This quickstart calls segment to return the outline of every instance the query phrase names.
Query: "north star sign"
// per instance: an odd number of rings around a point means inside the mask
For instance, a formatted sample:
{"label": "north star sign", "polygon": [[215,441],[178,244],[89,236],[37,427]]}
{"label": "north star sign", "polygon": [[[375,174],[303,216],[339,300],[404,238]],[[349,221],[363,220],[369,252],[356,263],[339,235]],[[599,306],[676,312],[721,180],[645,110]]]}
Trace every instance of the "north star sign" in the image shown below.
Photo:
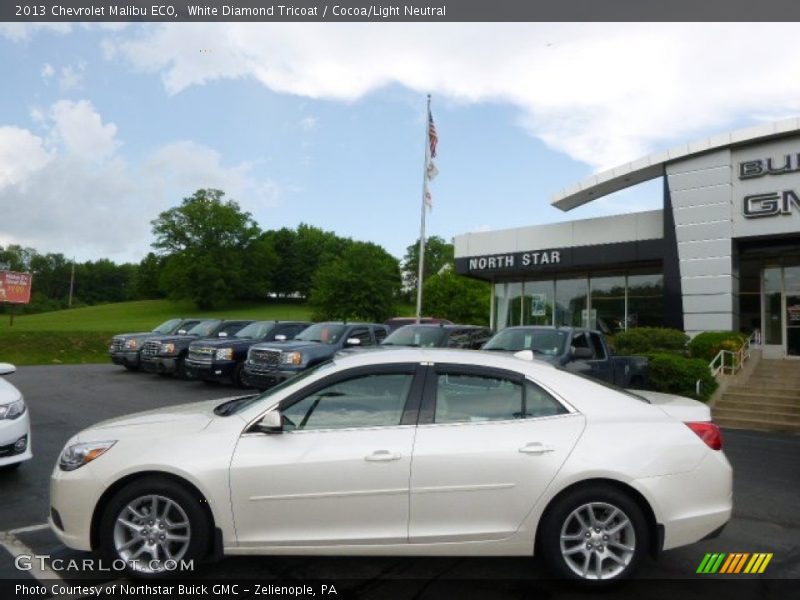
{"label": "north star sign", "polygon": [[561,264],[561,252],[557,250],[550,250],[546,251],[534,251],[511,254],[507,254],[492,256],[473,257],[469,258],[469,271],[485,271],[503,269],[512,269],[519,266],[524,267],[533,267],[546,265]]}
{"label": "north star sign", "polygon": [[[800,213],[800,198],[794,190],[785,190],[778,192],[771,192],[748,195],[743,198],[742,212],[744,217],[749,219],[767,217],[778,215],[791,215],[795,209]],[[781,159],[768,158],[745,161],[739,163],[739,179],[744,180],[756,178],[768,175],[778,175],[796,172],[800,171],[800,153],[796,154],[787,154]]]}

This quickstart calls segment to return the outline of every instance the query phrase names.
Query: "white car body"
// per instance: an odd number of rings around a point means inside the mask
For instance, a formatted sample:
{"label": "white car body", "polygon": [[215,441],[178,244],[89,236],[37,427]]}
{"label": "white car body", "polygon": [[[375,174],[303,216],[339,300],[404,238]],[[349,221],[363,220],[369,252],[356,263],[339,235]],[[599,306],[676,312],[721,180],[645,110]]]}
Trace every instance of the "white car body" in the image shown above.
{"label": "white car body", "polygon": [[[83,431],[67,443],[115,441],[107,453],[75,470],[65,471],[56,464],[51,481],[52,529],[65,545],[80,550],[97,549],[97,517],[108,497],[123,482],[142,473],[166,473],[191,485],[206,499],[225,554],[434,555],[533,555],[541,518],[560,493],[588,480],[609,482],[647,505],[657,551],[694,543],[720,529],[730,519],[732,508],[732,470],[722,451],[710,449],[683,421],[710,421],[710,409],[697,401],[652,393],[652,404],[543,363],[494,354],[452,350],[410,348],[341,356],[308,376],[262,398],[236,414],[217,417],[212,411],[220,399],[156,410],[107,421]],[[337,372],[393,364],[412,364],[429,369],[444,365],[512,371],[546,391],[563,406],[563,414],[524,419],[289,431],[276,436],[252,431],[253,426],[291,395]]]}
{"label": "white car body", "polygon": [[[14,418],[0,418],[0,468],[16,465],[32,458],[30,424],[29,415],[27,408],[22,414]],[[20,391],[3,377],[14,372],[16,368],[6,363],[0,363],[0,409],[19,401],[24,401]],[[14,444],[26,436],[25,448],[23,452],[13,450]]]}

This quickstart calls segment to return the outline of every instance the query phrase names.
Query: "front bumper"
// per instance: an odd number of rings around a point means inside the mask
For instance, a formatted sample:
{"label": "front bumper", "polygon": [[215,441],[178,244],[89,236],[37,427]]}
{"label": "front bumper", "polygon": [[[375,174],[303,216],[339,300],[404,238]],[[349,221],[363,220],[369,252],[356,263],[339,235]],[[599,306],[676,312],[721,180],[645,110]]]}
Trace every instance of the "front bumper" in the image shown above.
{"label": "front bumper", "polygon": [[117,351],[110,353],[112,363],[122,366],[135,367],[140,367],[140,358],[139,351]]}
{"label": "front bumper", "polygon": [[274,386],[296,375],[302,371],[274,370],[261,370],[255,371],[245,366],[242,372],[242,377],[243,383],[249,387],[265,390]]}
{"label": "front bumper", "polygon": [[153,357],[142,357],[141,362],[141,367],[144,371],[152,373],[165,374],[175,373],[177,370],[177,363],[178,357],[162,357],[157,356]]}
{"label": "front bumper", "polygon": [[232,377],[237,364],[237,361],[215,361],[212,363],[206,363],[196,362],[186,358],[185,365],[187,376],[192,379],[199,379],[209,381],[229,381]]}
{"label": "front bumper", "polygon": [[[15,419],[11,420],[4,419],[0,421],[0,467],[17,463],[28,460],[32,458],[32,450],[29,413],[27,409],[21,416]],[[21,446],[23,437],[25,445],[23,449],[14,446],[19,442]]]}
{"label": "front bumper", "polygon": [[[87,465],[73,471],[63,471],[56,465],[52,473],[50,481],[50,512],[48,523],[51,529],[61,542],[69,548],[85,551],[91,551],[91,530],[93,511],[104,490],[91,470],[91,465]],[[57,523],[53,515],[57,514]]]}

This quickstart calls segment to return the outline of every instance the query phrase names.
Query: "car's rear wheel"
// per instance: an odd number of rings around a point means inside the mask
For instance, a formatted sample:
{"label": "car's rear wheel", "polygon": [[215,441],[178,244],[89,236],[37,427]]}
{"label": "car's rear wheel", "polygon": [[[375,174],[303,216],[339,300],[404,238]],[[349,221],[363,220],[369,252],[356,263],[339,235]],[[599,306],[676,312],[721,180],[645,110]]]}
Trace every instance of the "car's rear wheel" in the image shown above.
{"label": "car's rear wheel", "polygon": [[649,537],[647,522],[641,509],[633,499],[623,492],[611,486],[595,485],[577,489],[558,500],[556,504],[547,511],[540,533],[540,549],[546,562],[556,576],[580,582],[586,585],[600,586],[629,577],[638,567],[648,547]]}
{"label": "car's rear wheel", "polygon": [[242,375],[244,366],[243,363],[237,363],[233,371],[232,376],[232,382],[235,387],[239,388],[243,388],[247,387],[243,380]]}
{"label": "car's rear wheel", "polygon": [[161,477],[153,477],[134,481],[117,492],[106,507],[100,522],[100,550],[111,561],[123,561],[129,574],[139,577],[149,578],[178,573],[180,565],[199,560],[206,555],[209,542],[209,527],[208,519],[199,499],[178,483]]}

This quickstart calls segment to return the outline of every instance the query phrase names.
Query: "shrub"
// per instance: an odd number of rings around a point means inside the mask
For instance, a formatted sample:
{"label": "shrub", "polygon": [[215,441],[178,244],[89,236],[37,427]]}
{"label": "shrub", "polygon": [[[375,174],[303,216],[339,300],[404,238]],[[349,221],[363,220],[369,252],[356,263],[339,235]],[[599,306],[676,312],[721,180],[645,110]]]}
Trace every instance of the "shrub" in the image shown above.
{"label": "shrub", "polygon": [[690,341],[688,348],[692,357],[702,359],[708,362],[715,358],[718,353],[723,349],[735,352],[741,349],[747,338],[746,334],[730,331],[717,331],[713,332],[704,332],[699,334]]}
{"label": "shrub", "polygon": [[615,335],[614,345],[617,352],[621,354],[670,353],[683,355],[685,352],[688,336],[680,330],[664,328],[641,327],[643,328],[633,328]]}
{"label": "shrub", "polygon": [[[668,353],[649,353],[648,357],[649,361],[649,380],[651,389],[661,392],[670,393],[693,398],[706,402],[718,387],[717,381],[711,374],[706,360],[686,357]],[[701,390],[699,396],[696,392],[697,379],[701,381]]]}

